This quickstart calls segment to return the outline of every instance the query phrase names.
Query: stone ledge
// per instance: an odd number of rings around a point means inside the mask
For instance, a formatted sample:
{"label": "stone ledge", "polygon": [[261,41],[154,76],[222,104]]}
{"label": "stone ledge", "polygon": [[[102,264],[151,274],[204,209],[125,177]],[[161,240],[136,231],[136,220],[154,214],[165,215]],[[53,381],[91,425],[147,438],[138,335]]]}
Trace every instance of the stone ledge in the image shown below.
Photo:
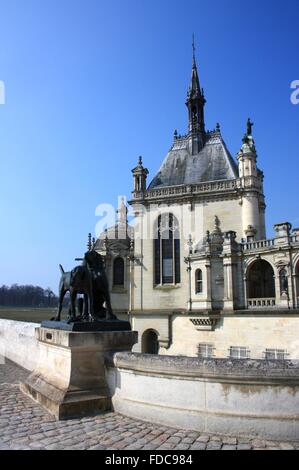
{"label": "stone ledge", "polygon": [[146,374],[161,375],[179,377],[215,380],[220,380],[228,382],[247,383],[268,383],[272,385],[299,385],[299,361],[280,361],[252,360],[216,359],[207,359],[171,356],[159,356],[131,353],[116,353],[113,360],[114,366],[120,369],[126,369]]}

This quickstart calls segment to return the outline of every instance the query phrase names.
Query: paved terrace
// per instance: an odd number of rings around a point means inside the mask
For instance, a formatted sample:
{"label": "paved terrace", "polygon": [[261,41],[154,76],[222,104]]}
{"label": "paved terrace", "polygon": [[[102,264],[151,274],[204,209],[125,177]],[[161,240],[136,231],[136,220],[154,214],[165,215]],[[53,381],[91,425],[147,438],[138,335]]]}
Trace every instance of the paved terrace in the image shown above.
{"label": "paved terrace", "polygon": [[275,450],[299,450],[299,442],[293,444],[289,443],[266,441],[258,439],[252,439],[216,436],[181,430],[147,423],[122,416],[112,412],[100,414],[93,417],[56,422],[53,417],[19,391],[19,383],[24,380],[28,372],[7,360],[6,364],[0,365],[0,450],[134,450]]}

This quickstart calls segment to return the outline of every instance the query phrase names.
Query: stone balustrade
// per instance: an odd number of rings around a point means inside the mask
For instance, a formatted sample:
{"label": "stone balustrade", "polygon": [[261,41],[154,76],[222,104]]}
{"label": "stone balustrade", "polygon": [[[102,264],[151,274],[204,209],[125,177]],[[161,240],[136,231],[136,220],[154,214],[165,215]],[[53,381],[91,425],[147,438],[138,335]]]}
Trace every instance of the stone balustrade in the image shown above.
{"label": "stone balustrade", "polygon": [[250,298],[252,299],[248,299],[248,308],[260,308],[271,307],[275,307],[276,303],[276,299],[274,298]]}
{"label": "stone balustrade", "polygon": [[[253,241],[245,243],[241,245],[242,247],[243,252],[250,251],[258,251],[267,250],[270,248],[275,248],[279,246],[281,246],[280,239],[281,238],[271,238],[273,239],[259,240]],[[291,235],[287,240],[288,243],[291,244],[299,243],[299,239],[298,235]]]}
{"label": "stone balustrade", "polygon": [[270,239],[266,240],[254,241],[246,243],[243,245],[242,246],[243,251],[250,251],[267,249],[275,246],[275,239]]}
{"label": "stone balustrade", "polygon": [[133,192],[133,200],[147,200],[164,198],[174,196],[199,195],[212,193],[235,192],[233,191],[249,188],[261,189],[261,184],[258,178],[253,176],[246,176],[246,177],[229,180],[222,180],[210,182],[205,182],[197,184],[183,185],[171,187],[163,187],[155,189],[150,189],[144,192]]}

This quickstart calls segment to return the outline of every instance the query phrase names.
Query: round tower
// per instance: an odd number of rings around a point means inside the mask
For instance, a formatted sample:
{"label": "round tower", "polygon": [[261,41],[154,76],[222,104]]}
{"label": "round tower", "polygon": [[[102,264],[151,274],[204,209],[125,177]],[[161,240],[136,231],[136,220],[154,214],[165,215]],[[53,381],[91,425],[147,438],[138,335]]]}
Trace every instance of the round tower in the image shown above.
{"label": "round tower", "polygon": [[243,228],[243,236],[247,241],[251,241],[255,239],[263,239],[266,237],[265,230],[265,207],[263,191],[263,174],[257,167],[257,157],[256,150],[252,134],[252,128],[253,124],[250,119],[248,119],[247,126],[247,131],[243,139],[243,144],[237,157],[239,164],[239,175],[241,183],[242,224]]}

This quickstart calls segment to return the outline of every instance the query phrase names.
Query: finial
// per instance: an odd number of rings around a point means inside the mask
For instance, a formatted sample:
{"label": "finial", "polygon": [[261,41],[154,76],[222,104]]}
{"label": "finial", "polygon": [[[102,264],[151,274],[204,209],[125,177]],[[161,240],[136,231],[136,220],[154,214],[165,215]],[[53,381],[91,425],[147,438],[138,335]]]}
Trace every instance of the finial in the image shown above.
{"label": "finial", "polygon": [[195,36],[193,32],[192,37],[192,42],[193,58],[194,63],[195,61],[195,53],[196,49],[195,44]]}
{"label": "finial", "polygon": [[174,139],[176,140],[178,137],[178,132],[176,129],[174,132]]}
{"label": "finial", "polygon": [[92,250],[92,235],[90,232],[88,235],[88,242],[87,246],[89,252],[90,251]]}
{"label": "finial", "polygon": [[220,132],[221,130],[220,123],[217,123],[216,126],[216,132]]}
{"label": "finial", "polygon": [[247,125],[247,136],[252,136],[252,128],[254,124],[251,120],[252,119],[248,118]]}
{"label": "finial", "polygon": [[139,156],[139,158],[138,162],[139,166],[142,166],[143,161],[143,157],[141,156]]}

